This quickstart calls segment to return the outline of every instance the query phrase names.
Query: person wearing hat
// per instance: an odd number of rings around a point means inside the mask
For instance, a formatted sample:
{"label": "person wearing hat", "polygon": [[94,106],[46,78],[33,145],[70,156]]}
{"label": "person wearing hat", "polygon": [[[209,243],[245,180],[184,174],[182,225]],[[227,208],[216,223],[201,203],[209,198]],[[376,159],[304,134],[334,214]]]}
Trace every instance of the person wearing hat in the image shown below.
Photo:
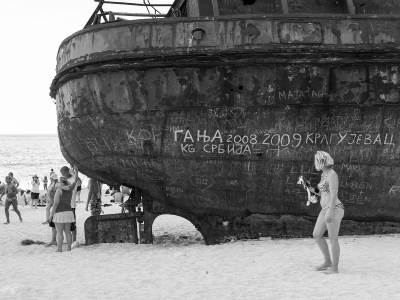
{"label": "person wearing hat", "polygon": [[[339,273],[338,267],[340,254],[340,248],[338,240],[338,236],[342,219],[344,215],[344,207],[342,203],[338,198],[338,189],[339,183],[338,176],[334,169],[333,170],[334,161],[328,152],[321,151],[317,151],[314,157],[314,163],[316,171],[322,171],[321,180],[318,186],[320,193],[320,200],[321,210],[319,214],[314,228],[313,235],[324,257],[324,263],[316,268],[317,271],[325,271],[326,274]],[[327,243],[323,236],[327,230],[330,243],[331,252]]]}
{"label": "person wearing hat", "polygon": [[20,220],[22,223],[22,219],[20,211],[18,209],[17,195],[18,193],[17,187],[12,183],[12,178],[8,175],[5,179],[6,183],[5,190],[6,196],[5,209],[5,213],[7,221],[3,224],[8,224],[10,223],[9,212],[9,208],[12,204],[14,210],[18,216]]}
{"label": "person wearing hat", "polygon": [[32,178],[32,183],[31,181],[32,186],[31,193],[31,206],[34,206],[36,209],[38,204],[40,189],[39,191],[40,184],[39,179],[37,175],[34,175]]}

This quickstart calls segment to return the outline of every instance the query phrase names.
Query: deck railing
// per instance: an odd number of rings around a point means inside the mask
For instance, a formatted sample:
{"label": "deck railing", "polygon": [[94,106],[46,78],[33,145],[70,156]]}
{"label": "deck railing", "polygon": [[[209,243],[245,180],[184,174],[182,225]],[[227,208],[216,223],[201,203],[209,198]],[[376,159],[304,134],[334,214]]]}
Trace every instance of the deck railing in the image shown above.
{"label": "deck railing", "polygon": [[[112,1],[106,0],[93,0],[98,3],[98,5],[86,24],[85,28],[89,26],[105,23],[114,22],[124,19],[120,17],[142,17],[161,18],[167,15],[161,12],[160,12],[159,8],[166,7],[170,8],[173,4],[153,3],[149,0],[144,0],[141,2],[138,1],[134,2]],[[121,6],[133,6],[139,8],[144,8],[147,10],[144,12],[119,12],[111,10],[104,10],[103,6],[104,4],[108,5]]]}

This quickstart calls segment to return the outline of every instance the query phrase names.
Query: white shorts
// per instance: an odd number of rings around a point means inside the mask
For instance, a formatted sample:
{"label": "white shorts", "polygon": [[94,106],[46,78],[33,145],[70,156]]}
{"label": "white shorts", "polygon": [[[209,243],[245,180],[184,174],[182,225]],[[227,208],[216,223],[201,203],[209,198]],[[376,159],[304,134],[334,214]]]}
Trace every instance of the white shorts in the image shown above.
{"label": "white shorts", "polygon": [[71,223],[75,222],[75,219],[72,211],[63,211],[65,212],[61,212],[55,213],[55,214],[52,221],[55,223]]}

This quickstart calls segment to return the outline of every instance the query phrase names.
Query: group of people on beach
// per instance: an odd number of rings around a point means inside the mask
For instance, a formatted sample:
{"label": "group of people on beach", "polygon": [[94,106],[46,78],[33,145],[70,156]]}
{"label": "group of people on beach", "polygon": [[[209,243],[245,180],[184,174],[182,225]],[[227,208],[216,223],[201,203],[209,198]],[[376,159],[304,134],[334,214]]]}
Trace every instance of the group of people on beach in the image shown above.
{"label": "group of people on beach", "polygon": [[[12,177],[12,184],[16,187],[18,192],[16,196],[17,200],[17,204],[24,206],[30,205],[32,207],[37,208],[37,206],[45,206],[47,202],[47,198],[48,182],[47,175],[42,180],[43,186],[43,190],[40,190],[40,183],[38,175],[33,175],[30,183],[32,188],[25,190],[21,188],[18,180],[14,177],[12,172],[9,172],[8,176]],[[2,193],[6,184],[6,183],[2,184],[0,179],[0,205],[3,205],[2,199],[5,194],[6,193]],[[79,195],[80,185],[78,187],[77,200],[79,203]],[[56,175],[51,168],[50,177]]]}
{"label": "group of people on beach", "polygon": [[[57,251],[62,252],[63,241],[65,236],[67,243],[67,251],[71,250],[73,243],[77,243],[76,236],[77,236],[76,215],[76,204],[80,197],[78,197],[81,190],[81,186],[82,182],[78,175],[78,169],[75,167],[71,169],[64,165],[60,170],[60,175],[59,180],[55,173],[50,174],[50,184],[48,188],[48,202],[46,206],[46,221],[52,229],[52,237],[48,246],[57,245]],[[90,204],[91,215],[99,215],[102,213],[101,202],[101,183],[93,179],[89,179],[88,186],[88,196],[86,206],[86,212]]]}
{"label": "group of people on beach", "polygon": [[[339,183],[338,176],[333,168],[334,162],[333,158],[326,152],[318,150],[314,156],[314,165],[316,170],[322,172],[320,181],[317,187],[311,191],[320,197],[321,210],[317,218],[313,233],[313,235],[320,249],[324,259],[323,263],[315,269],[318,271],[324,271],[330,274],[338,272],[340,249],[338,238],[341,222],[344,215],[344,205],[338,198],[338,187]],[[46,222],[52,229],[52,239],[48,245],[57,245],[57,251],[62,252],[63,239],[65,234],[67,242],[67,250],[71,250],[72,243],[76,241],[76,204],[81,188],[82,183],[78,175],[78,171],[76,167],[71,169],[65,166],[60,169],[61,176],[59,178],[52,168],[50,175],[50,184],[47,190]],[[10,224],[9,213],[9,208],[11,204],[22,223],[22,217],[18,207],[17,197],[19,182],[14,177],[11,171],[5,179],[5,184],[0,184],[0,200],[5,193],[6,197],[5,209],[6,219],[6,224]],[[92,215],[99,215],[103,212],[101,206],[102,184],[98,181],[93,179],[89,179],[88,188],[89,188],[86,206],[86,212],[90,208]],[[33,176],[31,196],[32,200],[37,199],[39,191],[38,188],[39,185],[37,176]],[[328,233],[328,237],[330,241],[330,250],[324,236],[326,230]],[[113,192],[119,194],[120,188]]]}
{"label": "group of people on beach", "polygon": [[[82,187],[82,181],[79,177],[77,168],[71,168],[63,166],[60,170],[60,177],[51,169],[49,176],[50,182],[48,187],[46,179],[43,183],[44,193],[40,194],[40,183],[37,175],[32,176],[31,189],[26,191],[20,189],[18,180],[14,177],[11,171],[5,178],[5,184],[0,183],[0,202],[5,194],[5,208],[6,222],[3,224],[10,224],[9,209],[11,205],[22,223],[22,218],[21,213],[18,208],[18,199],[24,205],[32,204],[31,206],[37,208],[38,202],[46,205],[46,221],[42,224],[48,224],[52,229],[52,236],[51,241],[46,245],[57,245],[57,251],[62,252],[64,234],[67,241],[67,250],[71,250],[72,243],[76,241],[76,208],[77,202],[80,202],[80,194]],[[99,215],[102,213],[101,202],[101,183],[93,179],[89,179],[88,188],[88,197],[86,207],[86,211],[90,210],[92,215]]]}

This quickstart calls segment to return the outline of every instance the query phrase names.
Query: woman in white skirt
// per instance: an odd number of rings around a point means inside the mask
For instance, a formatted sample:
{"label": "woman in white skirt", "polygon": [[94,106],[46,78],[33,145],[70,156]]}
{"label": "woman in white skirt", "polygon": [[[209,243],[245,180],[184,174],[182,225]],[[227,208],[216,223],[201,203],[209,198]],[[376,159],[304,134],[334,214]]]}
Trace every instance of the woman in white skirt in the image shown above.
{"label": "woman in white skirt", "polygon": [[[70,251],[72,242],[71,229],[71,223],[75,222],[75,218],[71,206],[71,201],[74,187],[76,183],[77,174],[77,170],[74,168],[74,175],[75,177],[71,185],[68,185],[66,178],[60,176],[60,182],[61,186],[57,188],[54,198],[54,203],[50,215],[49,219],[53,221],[55,225],[57,233],[57,252],[62,252],[63,236],[64,232],[66,237],[67,243],[67,250]],[[65,189],[62,187],[67,187],[70,189]]]}

